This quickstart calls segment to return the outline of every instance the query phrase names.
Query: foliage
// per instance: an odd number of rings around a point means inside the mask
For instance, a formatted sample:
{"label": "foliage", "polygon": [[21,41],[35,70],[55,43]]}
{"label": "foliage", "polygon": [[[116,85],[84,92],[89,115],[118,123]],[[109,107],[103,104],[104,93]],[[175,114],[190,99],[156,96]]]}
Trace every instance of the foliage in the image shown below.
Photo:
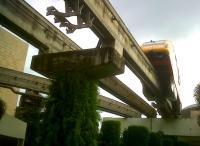
{"label": "foliage", "polygon": [[200,83],[198,84],[197,84],[194,90],[194,96],[197,102],[200,104]]}
{"label": "foliage", "polygon": [[50,95],[47,101],[45,108],[44,114],[44,118],[42,122],[41,133],[39,145],[42,146],[96,146],[96,140],[98,129],[98,115],[96,111],[97,107],[96,108],[97,88],[97,81],[92,80],[87,78],[84,74],[78,73],[72,73],[68,72],[70,73],[61,74],[57,76],[55,81],[50,88]]}
{"label": "foliage", "polygon": [[177,141],[176,144],[176,146],[190,146],[189,143],[181,141]]}
{"label": "foliage", "polygon": [[150,135],[149,142],[149,146],[162,146],[162,140],[163,136],[160,132],[156,132],[155,134],[155,132],[151,132]]}
{"label": "foliage", "polygon": [[174,142],[173,139],[169,138],[164,138],[163,141],[162,145],[165,146],[174,146]]}
{"label": "foliage", "polygon": [[122,143],[123,146],[132,146],[130,145],[139,146],[148,146],[149,138],[149,132],[147,128],[142,126],[129,126],[128,129],[125,130],[123,134]]}
{"label": "foliage", "polygon": [[[42,100],[37,100],[36,97],[29,96],[25,95],[22,95],[21,98],[20,102],[20,106],[16,108],[16,111],[15,116],[20,119],[24,121],[25,122],[27,122],[27,126],[25,139],[24,146],[34,146],[38,144],[38,137],[40,128],[41,112],[42,107],[43,107],[41,103],[42,103]],[[39,104],[35,104],[36,101],[40,103]]]}
{"label": "foliage", "polygon": [[119,146],[120,144],[120,122],[118,121],[114,121],[110,120],[108,121],[104,121],[103,120],[102,125],[100,133],[100,146]]}
{"label": "foliage", "polygon": [[190,144],[186,142],[180,141],[179,140],[176,144],[176,146],[190,146]]}
{"label": "foliage", "polygon": [[6,106],[5,102],[1,99],[0,100],[0,119],[1,119],[3,115],[4,115],[6,110]]}

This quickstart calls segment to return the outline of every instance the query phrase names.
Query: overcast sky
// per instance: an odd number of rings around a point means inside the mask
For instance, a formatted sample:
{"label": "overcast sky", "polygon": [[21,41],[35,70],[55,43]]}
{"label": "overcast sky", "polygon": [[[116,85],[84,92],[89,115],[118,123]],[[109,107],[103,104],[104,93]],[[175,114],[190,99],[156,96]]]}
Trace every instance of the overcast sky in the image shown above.
{"label": "overcast sky", "polygon": [[[140,44],[147,41],[154,40],[170,40],[174,44],[175,50],[177,56],[180,73],[181,77],[181,98],[183,107],[190,105],[195,103],[193,96],[193,90],[197,83],[200,82],[200,69],[198,65],[200,61],[200,43],[199,45],[200,37],[200,1],[198,0],[132,0],[110,0],[113,6],[124,22],[138,43]],[[97,37],[87,29],[81,29],[83,30],[76,31],[72,34],[68,35],[74,41],[83,48],[90,48],[95,47],[97,41]],[[64,10],[63,1],[61,0],[45,0],[41,1],[35,0],[27,0],[29,3],[50,21],[53,23],[53,17],[50,16],[46,17],[45,15],[46,11],[46,7],[53,5],[58,9],[62,11]],[[141,91],[136,93],[142,96],[141,90],[142,88],[138,79],[131,75],[132,82],[130,82],[130,70],[126,69],[126,74],[118,77],[129,85],[134,91],[136,88]],[[29,52],[29,56],[33,54],[37,54],[37,51]],[[63,29],[60,29],[65,33],[64,27]]]}
{"label": "overcast sky", "polygon": [[200,82],[200,70],[199,66],[200,60],[200,43],[199,45],[200,37],[200,16],[199,18],[200,10],[200,0],[137,0],[111,0],[111,3],[123,20],[135,38],[140,44],[146,41],[155,40],[169,40],[173,42],[175,49],[178,61],[180,72],[182,84],[181,96],[183,107],[190,105],[195,103],[193,96],[193,90],[197,83]]}
{"label": "overcast sky", "polygon": [[154,37],[160,39],[165,39],[176,40],[184,37],[190,35],[195,29],[199,29],[200,19],[199,20],[200,8],[200,0],[122,0],[111,0],[113,5],[124,21],[134,36],[138,41],[141,40]]}

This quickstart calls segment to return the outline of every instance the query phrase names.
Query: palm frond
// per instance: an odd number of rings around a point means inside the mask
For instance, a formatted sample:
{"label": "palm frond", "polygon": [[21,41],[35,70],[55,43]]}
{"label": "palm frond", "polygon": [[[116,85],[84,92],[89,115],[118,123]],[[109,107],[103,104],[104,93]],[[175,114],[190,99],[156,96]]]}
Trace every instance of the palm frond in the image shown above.
{"label": "palm frond", "polygon": [[194,94],[195,100],[198,101],[196,102],[200,104],[200,83],[198,84],[197,84],[194,90]]}

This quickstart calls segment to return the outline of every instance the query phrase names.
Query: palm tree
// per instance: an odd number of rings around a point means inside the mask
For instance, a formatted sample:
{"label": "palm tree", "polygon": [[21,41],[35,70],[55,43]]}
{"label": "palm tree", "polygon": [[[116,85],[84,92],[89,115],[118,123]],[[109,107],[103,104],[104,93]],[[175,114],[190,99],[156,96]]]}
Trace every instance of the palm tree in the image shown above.
{"label": "palm tree", "polygon": [[[200,104],[200,83],[198,83],[195,88],[194,91],[194,96],[198,104]],[[200,115],[198,115],[197,120],[198,125],[200,126]]]}
{"label": "palm tree", "polygon": [[5,114],[6,108],[5,102],[1,99],[0,100],[0,120],[4,114]]}
{"label": "palm tree", "polygon": [[194,96],[198,104],[200,104],[200,83],[198,83],[195,88],[194,91]]}

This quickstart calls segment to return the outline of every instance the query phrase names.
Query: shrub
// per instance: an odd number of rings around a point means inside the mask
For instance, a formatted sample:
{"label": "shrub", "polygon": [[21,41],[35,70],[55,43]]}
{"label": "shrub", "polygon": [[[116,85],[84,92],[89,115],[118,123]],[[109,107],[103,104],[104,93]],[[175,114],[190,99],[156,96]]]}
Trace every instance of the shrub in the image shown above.
{"label": "shrub", "polygon": [[174,146],[174,142],[173,139],[169,138],[164,138],[162,144],[164,146]]}
{"label": "shrub", "polygon": [[45,107],[44,116],[41,129],[41,135],[39,145],[42,146],[95,146],[97,145],[96,141],[98,129],[98,115],[96,111],[97,107],[96,108],[97,88],[97,81],[92,80],[87,78],[84,74],[71,72],[63,74],[57,76],[55,81],[50,88],[50,94]]}
{"label": "shrub", "polygon": [[149,146],[162,146],[162,134],[158,132],[157,133],[151,132],[150,135],[149,142]]}
{"label": "shrub", "polygon": [[36,97],[28,95],[22,95],[20,101],[20,103],[19,107],[16,108],[16,111],[15,116],[20,119],[27,123],[27,126],[25,139],[24,146],[33,146],[38,145],[38,137],[40,129],[41,111],[42,107],[42,98],[40,97]]}
{"label": "shrub", "polygon": [[142,126],[129,126],[127,130],[124,131],[123,136],[122,142],[123,146],[133,146],[131,145],[138,146],[148,146],[149,136],[149,132],[147,128]]}
{"label": "shrub", "polygon": [[115,121],[109,120],[111,121],[104,121],[102,124],[100,135],[100,146],[119,146],[120,144],[120,123],[119,121]]}
{"label": "shrub", "polygon": [[177,141],[176,144],[176,146],[190,146],[189,143],[181,141]]}

